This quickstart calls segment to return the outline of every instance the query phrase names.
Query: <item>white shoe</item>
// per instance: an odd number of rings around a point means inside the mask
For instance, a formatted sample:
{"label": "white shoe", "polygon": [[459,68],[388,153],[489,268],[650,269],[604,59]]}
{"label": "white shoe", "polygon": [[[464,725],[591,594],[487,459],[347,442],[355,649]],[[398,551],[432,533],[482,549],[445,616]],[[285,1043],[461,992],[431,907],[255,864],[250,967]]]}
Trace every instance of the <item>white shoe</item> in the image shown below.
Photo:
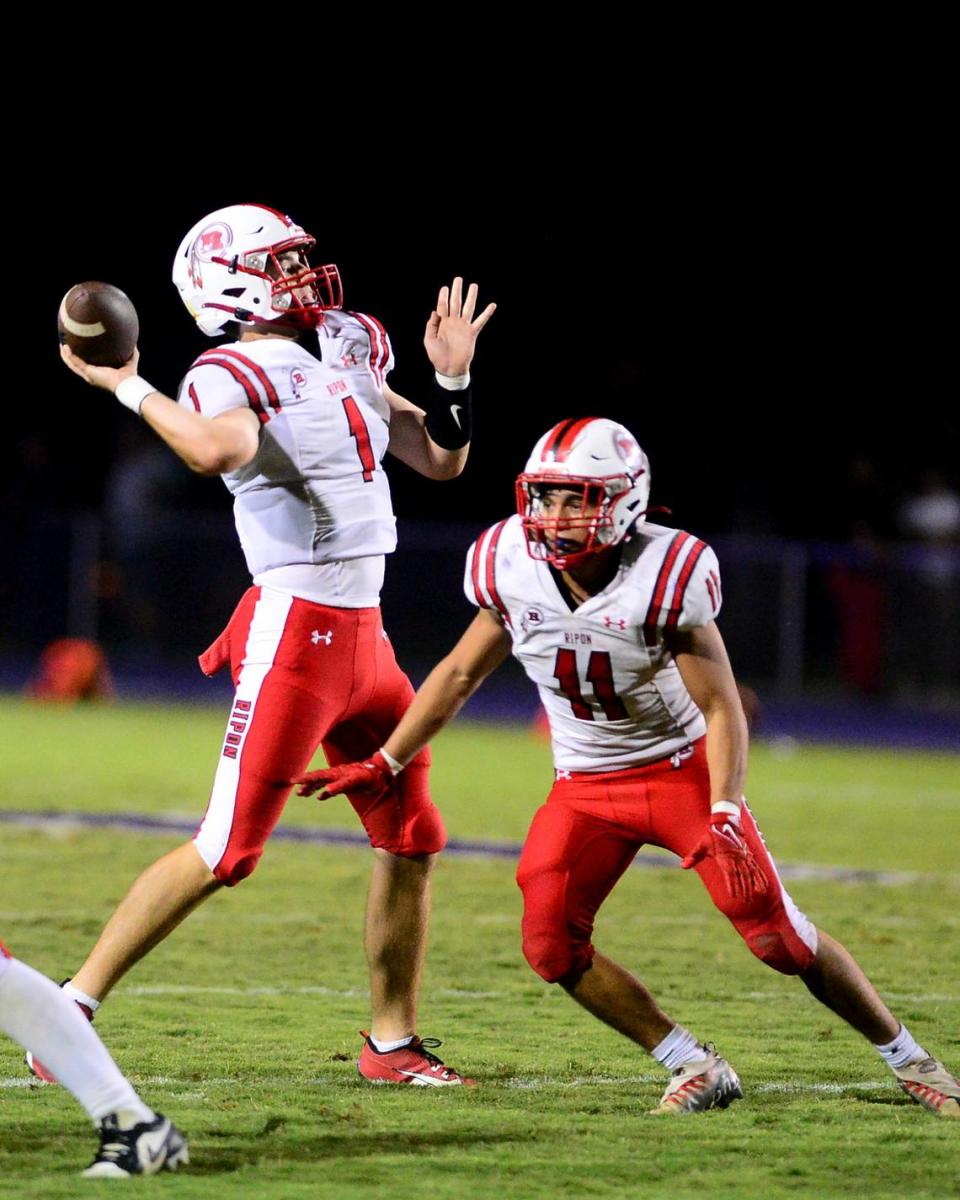
{"label": "white shoe", "polygon": [[735,1100],[744,1098],[739,1078],[728,1062],[717,1053],[714,1044],[708,1043],[703,1047],[708,1053],[707,1058],[687,1062],[674,1071],[657,1108],[651,1111],[656,1114],[668,1113],[677,1115],[705,1111],[712,1108],[725,1108]]}
{"label": "white shoe", "polygon": [[894,1071],[901,1089],[915,1101],[936,1115],[955,1118],[960,1117],[960,1082],[940,1061],[930,1057],[924,1057]]}
{"label": "white shoe", "polygon": [[101,1144],[90,1166],[81,1173],[85,1178],[121,1178],[140,1174],[151,1175],[165,1168],[172,1171],[190,1161],[186,1140],[170,1120],[158,1113],[152,1122],[138,1124],[127,1130],[119,1130],[116,1114],[110,1114],[101,1122],[99,1131]]}

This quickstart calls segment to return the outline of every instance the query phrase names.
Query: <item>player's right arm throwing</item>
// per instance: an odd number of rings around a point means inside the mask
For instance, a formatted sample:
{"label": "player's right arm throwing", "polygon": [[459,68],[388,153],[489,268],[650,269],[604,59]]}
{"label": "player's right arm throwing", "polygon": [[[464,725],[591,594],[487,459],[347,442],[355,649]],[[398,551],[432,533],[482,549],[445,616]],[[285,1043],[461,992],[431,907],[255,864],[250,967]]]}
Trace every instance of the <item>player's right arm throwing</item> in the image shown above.
{"label": "player's right arm throwing", "polygon": [[[129,362],[119,369],[89,365],[62,345],[61,356],[66,366],[90,385],[112,392],[129,407],[134,408],[191,470],[204,475],[218,475],[236,470],[253,460],[258,450],[260,424],[254,412],[248,408],[235,408],[211,418],[190,411],[150,386],[137,375],[139,352],[135,351]],[[129,402],[118,390],[126,384],[141,393]]]}

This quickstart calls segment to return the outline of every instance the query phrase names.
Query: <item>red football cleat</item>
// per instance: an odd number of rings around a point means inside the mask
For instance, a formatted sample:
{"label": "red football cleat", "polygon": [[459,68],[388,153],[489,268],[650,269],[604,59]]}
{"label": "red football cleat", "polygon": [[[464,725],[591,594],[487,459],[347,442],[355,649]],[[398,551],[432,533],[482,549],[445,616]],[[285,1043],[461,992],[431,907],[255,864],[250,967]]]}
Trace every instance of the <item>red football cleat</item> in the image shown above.
{"label": "red football cleat", "polygon": [[443,1063],[430,1049],[441,1045],[441,1041],[435,1038],[421,1039],[415,1036],[410,1043],[396,1050],[380,1053],[374,1047],[366,1031],[360,1031],[365,1040],[356,1068],[363,1079],[380,1084],[400,1084],[435,1087],[464,1086],[476,1086],[476,1080],[460,1075],[457,1071]]}

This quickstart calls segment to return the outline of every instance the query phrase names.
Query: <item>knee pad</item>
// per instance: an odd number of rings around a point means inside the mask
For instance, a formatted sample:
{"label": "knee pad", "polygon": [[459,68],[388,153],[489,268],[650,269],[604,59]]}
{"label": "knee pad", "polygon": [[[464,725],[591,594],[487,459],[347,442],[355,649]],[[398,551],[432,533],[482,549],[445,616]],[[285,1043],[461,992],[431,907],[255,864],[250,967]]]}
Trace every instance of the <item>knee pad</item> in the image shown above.
{"label": "knee pad", "polygon": [[785,975],[797,975],[806,970],[813,962],[814,952],[791,930],[788,934],[777,931],[764,930],[747,935],[745,941],[751,952],[768,966]]}
{"label": "knee pad", "polygon": [[566,937],[546,932],[531,932],[524,930],[522,948],[525,959],[536,974],[549,983],[558,983],[573,986],[591,965],[594,951],[592,944],[577,946]]}
{"label": "knee pad", "polygon": [[244,855],[225,857],[217,865],[213,872],[218,881],[228,887],[234,886],[253,873],[262,855],[262,848]]}

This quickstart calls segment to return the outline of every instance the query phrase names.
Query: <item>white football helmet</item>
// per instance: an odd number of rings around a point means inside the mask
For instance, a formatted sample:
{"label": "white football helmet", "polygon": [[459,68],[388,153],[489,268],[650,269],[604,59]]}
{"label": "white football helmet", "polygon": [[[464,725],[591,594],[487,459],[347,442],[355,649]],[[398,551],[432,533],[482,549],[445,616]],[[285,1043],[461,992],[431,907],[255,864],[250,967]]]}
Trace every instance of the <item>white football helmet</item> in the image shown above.
{"label": "white football helmet", "polygon": [[[648,459],[632,434],[623,426],[604,417],[562,420],[538,440],[523,472],[516,481],[517,505],[527,540],[528,554],[563,570],[622,541],[637,523],[644,521],[651,487]],[[557,487],[581,492],[582,516],[549,517],[544,514],[542,499],[546,492]],[[564,531],[587,529],[587,538],[574,549]]]}
{"label": "white football helmet", "polygon": [[[341,281],[336,265],[309,267],[305,253],[314,247],[315,239],[287,216],[265,205],[245,204],[226,207],[209,214],[192,227],[181,243],[175,259],[172,277],[184,303],[205,335],[216,336],[230,322],[253,326],[277,322],[303,329],[315,328],[322,322],[324,310],[341,308],[343,300]],[[289,273],[280,265],[279,256],[289,250],[300,250],[303,269]],[[311,289],[307,298],[297,295],[305,288]]]}

